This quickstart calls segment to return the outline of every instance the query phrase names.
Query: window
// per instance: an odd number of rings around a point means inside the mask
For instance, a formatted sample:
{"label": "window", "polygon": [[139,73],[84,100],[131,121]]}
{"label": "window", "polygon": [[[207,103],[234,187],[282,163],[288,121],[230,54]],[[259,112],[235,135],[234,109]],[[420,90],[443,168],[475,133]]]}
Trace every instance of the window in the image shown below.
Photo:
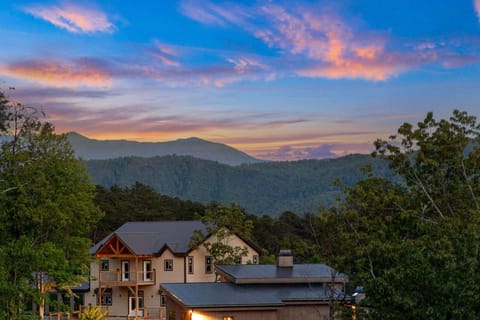
{"label": "window", "polygon": [[189,274],[193,274],[194,272],[193,257],[194,256],[188,256],[188,272]]}
{"label": "window", "polygon": [[100,292],[98,288],[96,290],[95,288],[95,293],[97,296],[97,305],[98,303],[98,299],[101,299],[101,305],[104,306],[111,306],[112,304],[112,288],[103,288],[101,292]]}
{"label": "window", "polygon": [[111,294],[109,295],[102,295],[101,298],[101,305],[104,306],[112,306],[112,298]]}
{"label": "window", "polygon": [[109,260],[101,260],[101,271],[109,271]]}
{"label": "window", "polygon": [[208,274],[213,272],[212,259],[212,257],[210,256],[206,256],[205,259],[205,273],[207,273]]}
{"label": "window", "polygon": [[121,262],[122,272],[122,276],[121,280],[124,281],[129,281],[130,279],[129,261],[127,260],[122,260]]}
{"label": "window", "polygon": [[173,271],[173,260],[171,259],[165,259],[164,262],[164,270],[167,271]]}
{"label": "window", "polygon": [[167,303],[167,299],[166,295],[162,294],[160,297],[160,305],[161,307],[165,307]]}
{"label": "window", "polygon": [[145,281],[149,281],[153,279],[152,264],[151,260],[147,260],[143,261],[143,280]]}
{"label": "window", "polygon": [[253,264],[258,264],[258,255],[253,255],[252,261],[253,259]]}

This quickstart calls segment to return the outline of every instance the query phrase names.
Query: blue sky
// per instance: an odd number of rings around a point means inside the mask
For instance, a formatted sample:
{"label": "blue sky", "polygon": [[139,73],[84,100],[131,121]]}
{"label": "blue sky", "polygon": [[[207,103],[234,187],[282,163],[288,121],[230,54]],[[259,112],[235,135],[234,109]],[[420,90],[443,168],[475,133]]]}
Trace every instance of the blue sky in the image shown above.
{"label": "blue sky", "polygon": [[2,42],[0,53],[0,87],[13,100],[42,109],[59,132],[75,131],[95,139],[124,139],[142,141],[165,141],[194,136],[231,145],[259,158],[277,160],[330,157],[372,151],[372,141],[392,135],[402,123],[421,121],[429,110],[439,117],[448,117],[455,107],[478,116],[480,108],[480,0],[404,1],[376,0],[298,1],[99,1],[4,1],[0,13],[0,35]]}

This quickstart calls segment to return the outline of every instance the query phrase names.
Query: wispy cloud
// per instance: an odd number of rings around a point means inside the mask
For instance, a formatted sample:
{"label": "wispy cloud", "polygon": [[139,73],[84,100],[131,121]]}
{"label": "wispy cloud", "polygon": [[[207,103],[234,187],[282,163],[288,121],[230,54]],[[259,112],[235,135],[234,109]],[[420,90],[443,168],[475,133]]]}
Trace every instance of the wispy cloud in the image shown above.
{"label": "wispy cloud", "polygon": [[276,161],[292,160],[309,159],[315,159],[332,158],[338,156],[331,149],[335,146],[332,144],[325,144],[314,147],[300,148],[291,145],[287,145],[283,146],[272,152],[268,152],[260,154],[260,158]]}
{"label": "wispy cloud", "polygon": [[299,75],[310,77],[341,78],[361,78],[369,80],[384,80],[396,75],[412,67],[420,62],[406,55],[385,51],[385,37],[371,33],[357,34],[347,23],[338,16],[330,12],[315,11],[302,8],[292,11],[276,5],[270,4],[262,6],[261,11],[271,22],[271,27],[266,30],[257,30],[255,35],[265,41],[269,46],[278,47],[294,55],[306,56],[309,60],[306,65],[296,70]]}
{"label": "wispy cloud", "polygon": [[[250,7],[227,3],[219,4],[206,1],[201,2],[189,1],[182,2],[181,9],[183,14],[199,22],[210,25],[227,27],[232,26],[240,27],[262,41],[275,52],[279,58],[288,59],[291,65],[283,70],[287,73],[314,78],[351,79],[363,79],[377,81],[383,81],[413,69],[430,64],[438,64],[444,67],[460,67],[476,61],[474,57],[430,45],[426,41],[419,44],[416,51],[397,40],[390,39],[387,32],[363,31],[353,26],[330,8],[305,5],[289,5],[281,6],[270,2],[258,3]],[[480,7],[480,0],[475,0],[475,7]]]}
{"label": "wispy cloud", "polygon": [[95,8],[82,6],[74,3],[66,3],[58,6],[44,5],[35,5],[24,8],[24,11],[36,17],[44,20],[58,27],[73,33],[95,33],[99,32],[106,33],[110,33],[115,30],[115,26],[109,20],[106,14],[100,10]]}
{"label": "wispy cloud", "polygon": [[479,22],[480,22],[480,0],[473,0],[473,3],[475,10],[476,11]]}
{"label": "wispy cloud", "polygon": [[179,67],[180,63],[178,59],[180,55],[177,48],[173,46],[162,43],[159,41],[155,41],[155,47],[149,51],[153,57],[157,59],[163,64],[167,66]]}
{"label": "wispy cloud", "polygon": [[62,61],[34,60],[26,60],[14,62],[0,67],[0,73],[6,76],[34,81],[41,84],[57,87],[109,87],[112,83],[112,78],[108,71],[102,64],[102,62],[97,60],[84,58],[69,62]]}
{"label": "wispy cloud", "polygon": [[202,1],[186,0],[181,2],[180,7],[180,11],[186,16],[194,20],[203,24],[224,26],[231,23],[240,24],[251,15],[240,6],[232,3],[227,7],[215,4],[208,0]]}

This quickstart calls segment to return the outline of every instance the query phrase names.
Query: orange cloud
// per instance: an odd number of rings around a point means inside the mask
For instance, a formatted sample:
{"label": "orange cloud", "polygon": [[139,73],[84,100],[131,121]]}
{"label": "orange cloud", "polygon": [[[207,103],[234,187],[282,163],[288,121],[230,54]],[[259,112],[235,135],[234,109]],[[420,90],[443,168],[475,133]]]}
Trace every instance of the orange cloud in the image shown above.
{"label": "orange cloud", "polygon": [[304,54],[310,59],[310,65],[302,67],[297,69],[297,74],[309,77],[344,78],[361,78],[369,80],[385,80],[409,68],[409,60],[402,57],[398,54],[385,53],[383,40],[377,37],[369,35],[358,35],[340,18],[330,13],[317,13],[306,10],[300,10],[296,13],[289,12],[278,6],[270,5],[263,7],[263,11],[273,22],[274,31],[257,33],[259,37],[271,46],[280,46],[295,55]]}
{"label": "orange cloud", "polygon": [[86,33],[105,32],[109,33],[114,31],[115,29],[114,25],[109,21],[107,16],[102,12],[96,9],[83,7],[70,3],[62,6],[43,6],[41,5],[25,8],[25,12],[44,20],[58,27],[73,33]]}
{"label": "orange cloud", "polygon": [[353,50],[356,54],[358,57],[363,58],[368,60],[372,60],[376,58],[382,51],[383,53],[383,48],[377,45],[372,45],[364,47],[358,46],[360,47],[354,47]]}
{"label": "orange cloud", "polygon": [[391,77],[396,75],[408,69],[410,66],[397,63],[390,64],[379,61],[370,64],[362,61],[348,60],[340,60],[333,64],[322,64],[307,68],[299,69],[296,72],[300,75],[308,77],[323,77],[335,79],[347,78],[350,79],[356,79],[361,78],[369,80],[380,81],[386,80]]}
{"label": "orange cloud", "polygon": [[0,68],[0,73],[11,77],[20,78],[37,82],[41,84],[51,85],[57,87],[79,87],[83,86],[92,87],[110,87],[112,82],[109,74],[103,70],[99,69],[87,62],[77,61],[77,63],[62,63],[51,61],[24,61],[1,67]]}

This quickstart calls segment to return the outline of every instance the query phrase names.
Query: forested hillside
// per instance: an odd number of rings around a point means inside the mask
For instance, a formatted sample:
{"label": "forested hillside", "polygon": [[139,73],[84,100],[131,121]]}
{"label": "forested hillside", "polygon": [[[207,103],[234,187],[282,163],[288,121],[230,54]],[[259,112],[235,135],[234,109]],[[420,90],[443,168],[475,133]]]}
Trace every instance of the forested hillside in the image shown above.
{"label": "forested hillside", "polygon": [[[195,220],[201,219],[207,211],[220,207],[228,207],[232,204],[223,205],[214,203],[206,205],[196,202],[182,200],[178,198],[166,196],[158,193],[150,187],[139,183],[129,187],[120,187],[116,186],[109,188],[98,186],[95,199],[95,203],[105,214],[91,234],[92,241],[96,243],[126,222],[133,221]],[[328,232],[318,232],[322,229],[318,225],[318,215],[307,214],[299,215],[293,212],[287,211],[276,217],[253,215],[245,212],[247,218],[253,225],[251,240],[262,249],[261,263],[273,263],[275,254],[282,248],[288,248],[293,249],[296,263],[320,261],[318,244],[321,240],[319,236]]]}
{"label": "forested hillside", "polygon": [[207,204],[213,201],[221,203],[235,202],[252,214],[277,216],[285,211],[292,211],[300,214],[308,212],[315,213],[320,206],[330,206],[341,193],[340,187],[334,186],[334,180],[339,179],[347,185],[352,185],[364,177],[361,171],[362,167],[370,165],[377,176],[391,178],[391,173],[384,161],[365,155],[350,155],[343,158],[319,160],[306,160],[291,162],[273,162],[244,165],[234,167],[211,161],[182,156],[170,156],[146,158],[130,157],[107,160],[91,160],[86,163],[95,183],[106,187],[117,186],[131,186],[138,182],[148,185],[161,194],[199,202]]}

